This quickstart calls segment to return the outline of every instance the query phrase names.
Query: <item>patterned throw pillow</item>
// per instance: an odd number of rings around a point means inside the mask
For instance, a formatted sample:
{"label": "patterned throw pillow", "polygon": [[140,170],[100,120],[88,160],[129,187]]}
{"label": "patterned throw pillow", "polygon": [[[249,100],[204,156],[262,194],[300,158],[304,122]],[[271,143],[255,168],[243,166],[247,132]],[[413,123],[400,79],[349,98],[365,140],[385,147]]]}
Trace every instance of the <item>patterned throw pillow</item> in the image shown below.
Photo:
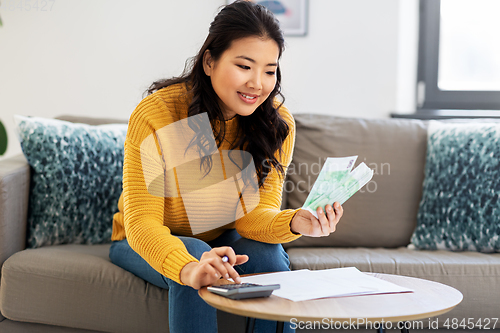
{"label": "patterned throw pillow", "polygon": [[15,116],[21,146],[31,168],[31,176],[28,217],[28,246],[32,248],[50,245],[69,243],[92,244],[110,242],[113,215],[117,210],[117,204],[122,188],[123,148],[127,128],[127,124],[119,124],[92,126],[83,124],[76,124],[60,120],[30,117]]}
{"label": "patterned throw pillow", "polygon": [[428,130],[428,143],[423,194],[418,213],[418,224],[411,241],[418,249],[435,249],[464,250],[486,252],[500,252],[500,123],[441,123],[432,121]]}

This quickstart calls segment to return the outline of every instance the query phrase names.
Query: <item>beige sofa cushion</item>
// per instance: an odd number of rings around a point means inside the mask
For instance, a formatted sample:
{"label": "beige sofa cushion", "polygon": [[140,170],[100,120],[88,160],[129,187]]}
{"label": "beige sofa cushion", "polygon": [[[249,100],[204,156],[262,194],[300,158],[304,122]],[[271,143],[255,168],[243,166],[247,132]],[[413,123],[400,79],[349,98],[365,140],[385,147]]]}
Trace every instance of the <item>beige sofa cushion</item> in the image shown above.
{"label": "beige sofa cushion", "polygon": [[5,320],[0,323],[0,332],[5,333],[103,333],[102,331],[86,330],[57,326],[41,324],[31,323],[17,322],[9,320]]}
{"label": "beige sofa cushion", "polygon": [[3,315],[11,320],[41,323],[100,331],[129,333],[144,332],[168,332],[168,291],[152,285],[111,263],[108,257],[109,245],[59,245],[21,251],[15,254],[4,263],[1,277],[0,308]]}
{"label": "beige sofa cushion", "polygon": [[397,247],[407,245],[415,227],[419,201],[422,193],[426,147],[426,123],[418,120],[376,119],[356,119],[335,117],[323,115],[294,114],[297,125],[297,133],[295,149],[292,163],[289,169],[284,189],[287,193],[287,207],[292,208],[301,207],[316,179],[322,165],[327,157],[341,157],[359,155],[356,164],[364,162],[375,171],[372,181],[344,204],[344,215],[335,233],[328,237],[318,238],[303,237],[284,246],[288,247],[311,246],[323,246]]}

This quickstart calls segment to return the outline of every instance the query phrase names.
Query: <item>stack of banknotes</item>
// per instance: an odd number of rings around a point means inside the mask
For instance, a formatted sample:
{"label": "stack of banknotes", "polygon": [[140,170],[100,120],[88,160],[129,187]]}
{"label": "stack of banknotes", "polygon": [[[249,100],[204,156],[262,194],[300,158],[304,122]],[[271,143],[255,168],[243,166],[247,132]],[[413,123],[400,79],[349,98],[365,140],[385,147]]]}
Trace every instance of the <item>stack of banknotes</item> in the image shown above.
{"label": "stack of banknotes", "polygon": [[373,176],[373,171],[364,163],[360,163],[351,173],[351,171],[358,156],[350,156],[352,157],[332,158],[327,158],[314,185],[309,194],[302,208],[311,212],[317,218],[316,208],[320,207],[324,208],[327,204],[333,205],[334,201],[342,204],[350,198],[355,193],[371,180]]}

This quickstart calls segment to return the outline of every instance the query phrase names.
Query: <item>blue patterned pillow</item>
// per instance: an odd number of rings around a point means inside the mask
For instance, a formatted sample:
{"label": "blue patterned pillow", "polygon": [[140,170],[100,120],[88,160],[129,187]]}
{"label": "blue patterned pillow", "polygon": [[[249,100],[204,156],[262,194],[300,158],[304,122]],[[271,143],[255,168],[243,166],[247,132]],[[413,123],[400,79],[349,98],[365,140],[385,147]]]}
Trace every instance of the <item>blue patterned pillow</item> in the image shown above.
{"label": "blue patterned pillow", "polygon": [[417,227],[412,237],[412,242],[418,249],[435,249],[464,250],[486,252],[500,252],[500,123],[442,123],[431,121],[428,131],[428,143],[422,199],[419,206]]}
{"label": "blue patterned pillow", "polygon": [[15,116],[20,142],[24,154],[32,168],[31,174],[28,220],[28,246],[33,248],[42,246],[69,243],[96,244],[110,241],[113,214],[117,211],[117,204],[122,188],[123,150],[127,124],[118,124],[94,126],[72,123],[60,120],[30,117]]}

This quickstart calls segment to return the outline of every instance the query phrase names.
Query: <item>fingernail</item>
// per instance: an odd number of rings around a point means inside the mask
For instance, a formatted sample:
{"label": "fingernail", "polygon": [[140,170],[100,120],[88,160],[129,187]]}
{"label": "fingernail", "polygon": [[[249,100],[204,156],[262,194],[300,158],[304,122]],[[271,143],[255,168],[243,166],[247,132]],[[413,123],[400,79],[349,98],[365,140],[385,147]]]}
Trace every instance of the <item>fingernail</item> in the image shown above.
{"label": "fingernail", "polygon": [[226,273],[225,275],[225,279],[229,279],[229,274]]}
{"label": "fingernail", "polygon": [[217,279],[219,276],[216,272],[214,275]]}
{"label": "fingernail", "polygon": [[329,213],[333,212],[333,208],[330,206],[327,207],[328,212],[331,212]]}

